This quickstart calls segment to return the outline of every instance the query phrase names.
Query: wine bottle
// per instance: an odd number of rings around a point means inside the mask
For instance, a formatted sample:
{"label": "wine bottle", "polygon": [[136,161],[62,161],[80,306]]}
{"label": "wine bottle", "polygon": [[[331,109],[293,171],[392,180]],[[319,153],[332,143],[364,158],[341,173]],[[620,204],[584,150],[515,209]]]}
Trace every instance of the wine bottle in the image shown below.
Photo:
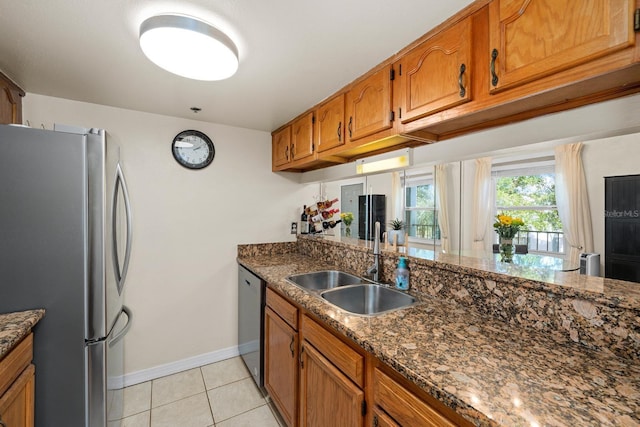
{"label": "wine bottle", "polygon": [[307,222],[308,220],[307,207],[305,204],[303,207],[303,210],[301,216],[301,222]]}
{"label": "wine bottle", "polygon": [[330,200],[325,201],[324,204],[324,209],[329,209],[334,203],[338,202],[339,199],[337,198],[334,199],[329,201]]}
{"label": "wine bottle", "polygon": [[322,213],[323,219],[327,219],[332,217],[334,214],[339,213],[339,209],[333,209],[326,211],[322,211]]}
{"label": "wine bottle", "polygon": [[333,228],[339,223],[343,221],[341,220],[339,220],[335,221],[332,220],[328,221],[323,221],[322,225],[324,229]]}

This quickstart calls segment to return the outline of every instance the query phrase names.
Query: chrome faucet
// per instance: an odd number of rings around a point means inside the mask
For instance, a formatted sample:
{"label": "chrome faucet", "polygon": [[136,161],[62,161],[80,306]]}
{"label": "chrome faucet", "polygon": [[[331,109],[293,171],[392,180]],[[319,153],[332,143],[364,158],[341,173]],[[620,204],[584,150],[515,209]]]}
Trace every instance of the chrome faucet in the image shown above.
{"label": "chrome faucet", "polygon": [[373,253],[374,257],[374,264],[366,271],[366,275],[372,278],[373,282],[379,282],[379,273],[380,268],[379,264],[380,246],[380,222],[376,221],[375,224]]}

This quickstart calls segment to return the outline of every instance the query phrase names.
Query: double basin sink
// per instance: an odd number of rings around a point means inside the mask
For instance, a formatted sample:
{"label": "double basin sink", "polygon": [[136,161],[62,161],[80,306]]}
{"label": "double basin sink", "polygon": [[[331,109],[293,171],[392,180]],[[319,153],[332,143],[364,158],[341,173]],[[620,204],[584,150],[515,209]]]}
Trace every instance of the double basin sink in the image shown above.
{"label": "double basin sink", "polygon": [[349,313],[361,315],[376,315],[410,306],[415,303],[415,298],[403,292],[383,286],[360,277],[336,270],[328,270],[287,276],[288,281],[301,288],[317,293],[328,302]]}

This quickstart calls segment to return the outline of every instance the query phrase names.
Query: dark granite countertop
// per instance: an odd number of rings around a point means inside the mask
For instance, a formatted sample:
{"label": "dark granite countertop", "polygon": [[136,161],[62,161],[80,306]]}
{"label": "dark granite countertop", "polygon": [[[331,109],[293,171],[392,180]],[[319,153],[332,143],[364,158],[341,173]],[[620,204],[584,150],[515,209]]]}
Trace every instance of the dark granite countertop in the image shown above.
{"label": "dark granite countertop", "polygon": [[30,310],[10,313],[0,314],[0,360],[4,358],[11,350],[17,344],[24,338],[45,314],[45,309]]}
{"label": "dark granite countertop", "polygon": [[376,356],[409,380],[478,426],[640,426],[640,364],[636,361],[619,358],[608,352],[594,351],[573,342],[558,342],[548,336],[529,329],[521,329],[448,301],[413,292],[420,302],[415,306],[374,317],[351,315],[329,304],[316,295],[290,284],[283,278],[292,274],[332,268],[303,255],[289,253],[240,257],[238,261],[267,281],[269,285],[324,321],[330,326]]}

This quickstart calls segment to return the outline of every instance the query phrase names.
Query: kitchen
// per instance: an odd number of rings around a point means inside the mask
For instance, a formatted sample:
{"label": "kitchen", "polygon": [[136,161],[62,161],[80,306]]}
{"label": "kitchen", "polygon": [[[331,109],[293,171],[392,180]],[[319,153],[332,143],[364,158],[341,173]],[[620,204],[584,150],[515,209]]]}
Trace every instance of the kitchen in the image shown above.
{"label": "kitchen", "polygon": [[[126,383],[134,384],[236,355],[236,244],[291,241],[295,238],[288,234],[291,222],[298,219],[301,205],[317,194],[317,182],[325,180],[310,173],[302,175],[271,172],[271,131],[294,115],[333,92],[330,88],[288,111],[281,120],[255,130],[244,127],[241,122],[201,120],[187,109],[193,106],[186,100],[180,107],[187,112],[175,116],[138,111],[137,107],[117,107],[117,102],[95,99],[86,102],[49,94],[43,81],[44,89],[34,90],[28,86],[23,108],[23,122],[28,120],[31,126],[51,129],[54,123],[99,126],[107,130],[110,139],[121,145],[125,168],[132,197],[135,236],[128,280],[133,284],[127,289],[126,302],[135,311],[135,321],[126,339]],[[448,159],[460,148],[452,149],[452,144],[481,145],[488,151],[546,141],[604,138],[638,138],[638,99],[637,95],[465,136],[457,140],[443,141],[420,149],[425,157],[433,155]],[[193,172],[180,167],[170,154],[171,139],[183,129],[198,129],[214,139],[217,154],[212,165],[201,171]],[[429,27],[419,31],[352,75],[343,77],[345,84],[426,31]],[[435,25],[465,6],[464,2],[443,13]],[[18,72],[12,75],[10,65],[3,62],[0,68],[20,82]],[[160,74],[150,62],[145,68],[150,76]],[[12,39],[3,36],[4,44]]]}

